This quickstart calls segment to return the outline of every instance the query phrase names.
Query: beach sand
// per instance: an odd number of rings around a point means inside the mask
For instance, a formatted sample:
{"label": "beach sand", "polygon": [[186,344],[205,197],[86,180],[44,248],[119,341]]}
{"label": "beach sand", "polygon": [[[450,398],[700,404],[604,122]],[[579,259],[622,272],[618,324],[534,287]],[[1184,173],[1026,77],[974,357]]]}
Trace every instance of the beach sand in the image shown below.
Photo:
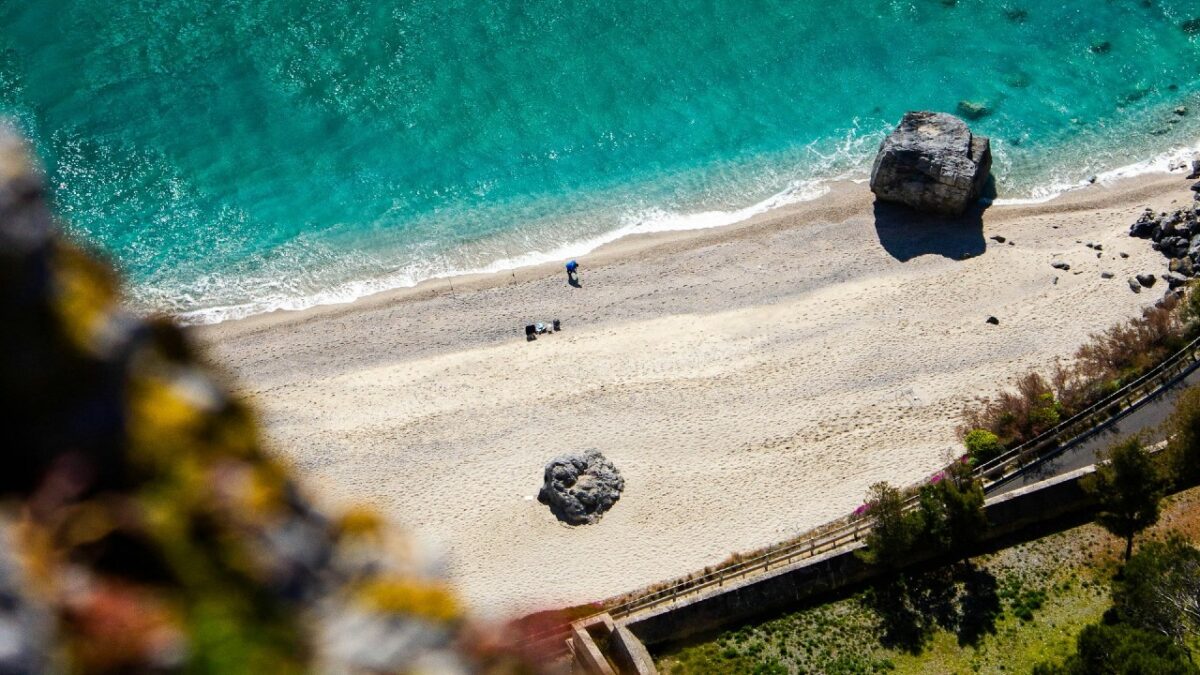
{"label": "beach sand", "polygon": [[[865,184],[838,183],[829,195],[720,229],[628,237],[581,259],[583,288],[572,290],[558,264],[477,277],[437,281],[339,306],[264,316],[191,329],[263,415],[269,440],[302,474],[310,491],[333,507],[368,502],[444,556],[446,570],[474,610],[496,615],[597,600],[717,563],[730,554],[782,540],[855,509],[873,482],[913,483],[961,452],[955,432],[963,405],[1025,371],[1071,355],[1088,335],[1134,315],[1163,295],[1166,283],[1135,295],[1125,281],[1136,272],[1165,273],[1167,262],[1144,241],[1127,237],[1128,226],[1147,205],[1159,211],[1192,203],[1179,175],[1153,175],[1073,192],[1046,204],[991,207],[979,222],[951,226],[914,223],[889,211],[877,215]],[[561,525],[536,498],[545,462],[565,450],[599,448],[625,475],[626,492],[599,524],[576,528]],[[526,343],[522,325],[562,319],[564,331]],[[1055,258],[1070,262],[1070,272],[1050,267]],[[1083,243],[1102,243],[1102,257]]]}

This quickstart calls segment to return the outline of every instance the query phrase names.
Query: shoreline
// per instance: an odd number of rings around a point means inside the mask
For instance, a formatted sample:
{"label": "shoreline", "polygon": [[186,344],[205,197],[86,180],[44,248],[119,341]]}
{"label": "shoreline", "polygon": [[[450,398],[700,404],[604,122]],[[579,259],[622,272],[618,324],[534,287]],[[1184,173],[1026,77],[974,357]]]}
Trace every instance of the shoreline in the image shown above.
{"label": "shoreline", "polygon": [[[299,309],[279,309],[211,323],[184,324],[187,329],[201,335],[229,330],[239,332],[304,321],[317,316],[334,317],[364,309],[447,294],[476,291],[565,274],[562,269],[563,261],[555,260],[490,271],[469,271],[424,279],[413,285],[375,291],[349,301],[317,304]],[[584,260],[585,268],[611,264],[623,258],[634,259],[650,249],[724,237],[743,228],[752,229],[781,219],[834,217],[845,209],[846,193],[866,188],[865,179],[838,179],[824,183],[825,190],[819,195],[759,212],[747,218],[716,226],[625,234],[574,257]],[[1200,158],[1200,147],[1167,151],[1152,159],[1118,168],[1097,177],[1096,181],[1080,183],[1045,198],[996,200],[985,209],[993,218],[1006,209],[1024,209],[1031,213],[1042,207],[1068,207],[1104,190],[1142,194],[1144,184],[1183,178],[1186,174],[1182,168],[1167,170],[1166,165],[1193,152]]]}
{"label": "shoreline", "polygon": [[[957,413],[969,398],[990,393],[1023,371],[1069,356],[1088,334],[1136,314],[1166,289],[1133,294],[1123,280],[1134,272],[1165,272],[1165,260],[1144,241],[1127,237],[1128,226],[1146,205],[1161,211],[1192,196],[1178,174],[1154,174],[1073,192],[1043,204],[991,207],[978,223],[930,225],[876,211],[866,185],[839,183],[823,199],[795,204],[720,228],[638,235],[612,242],[583,259],[583,289],[569,289],[558,263],[454,280],[453,297],[445,280],[375,295],[357,302],[189,328],[262,414],[268,439],[321,500],[340,505],[369,501],[446,556],[448,570],[467,601],[488,613],[514,613],[604,598],[713,564],[734,552],[770,544],[854,509],[872,481],[912,482],[936,469],[956,443]],[[598,525],[563,527],[535,499],[544,463],[565,450],[591,447],[603,451],[626,476],[626,493]],[[526,321],[563,318],[564,331],[527,344],[520,328]],[[1103,242],[1101,258],[1076,240]],[[1069,273],[1049,267],[1059,257],[1073,263]],[[997,233],[1016,245],[988,240]]]}
{"label": "shoreline", "polygon": [[[843,174],[837,177],[794,182],[784,189],[758,202],[733,210],[678,213],[663,213],[670,218],[648,228],[645,222],[617,226],[588,239],[560,244],[548,252],[532,251],[493,261],[483,268],[462,270],[453,269],[412,283],[395,283],[387,281],[387,275],[343,283],[337,287],[312,295],[275,301],[288,305],[271,310],[245,309],[245,304],[188,311],[174,316],[176,321],[189,326],[211,325],[286,312],[301,312],[317,308],[353,304],[377,295],[413,290],[425,285],[450,284],[459,279],[469,279],[484,275],[504,275],[519,270],[563,263],[569,259],[593,255],[601,249],[630,237],[700,231],[735,226],[789,207],[824,199],[840,185],[866,183],[867,175]],[[997,198],[992,206],[1022,206],[1043,204],[1096,185],[1109,186],[1127,180],[1157,173],[1174,173],[1193,157],[1200,157],[1200,143],[1169,148],[1148,159],[1120,166],[1075,183],[1055,183],[1036,189],[1034,195],[1026,198]],[[228,314],[228,318],[207,319]],[[334,299],[322,299],[331,293]]]}

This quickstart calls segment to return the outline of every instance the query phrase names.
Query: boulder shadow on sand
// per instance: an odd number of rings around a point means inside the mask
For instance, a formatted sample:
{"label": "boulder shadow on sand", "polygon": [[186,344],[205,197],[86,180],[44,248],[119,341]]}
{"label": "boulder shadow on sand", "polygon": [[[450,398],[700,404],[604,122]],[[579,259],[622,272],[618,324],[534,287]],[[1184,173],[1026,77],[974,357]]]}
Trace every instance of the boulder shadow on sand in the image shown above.
{"label": "boulder shadow on sand", "polygon": [[906,206],[877,200],[874,205],[875,229],[880,242],[889,255],[902,263],[923,255],[938,255],[948,258],[959,260],[980,255],[986,250],[986,243],[983,233],[982,215],[990,202],[990,198],[973,206],[960,216],[924,214]]}

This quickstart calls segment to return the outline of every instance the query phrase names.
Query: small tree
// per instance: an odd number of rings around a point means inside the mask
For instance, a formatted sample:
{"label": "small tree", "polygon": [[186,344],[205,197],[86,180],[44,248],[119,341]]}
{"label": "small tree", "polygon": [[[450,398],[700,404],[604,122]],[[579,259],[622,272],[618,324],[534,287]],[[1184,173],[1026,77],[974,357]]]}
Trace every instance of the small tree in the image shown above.
{"label": "small tree", "polygon": [[914,509],[906,511],[904,507],[904,497],[900,490],[886,482],[873,484],[869,491],[867,513],[872,522],[872,528],[866,539],[867,549],[860,556],[871,564],[889,566],[895,566],[912,551],[923,529],[923,524],[920,511]]}
{"label": "small tree", "polygon": [[963,442],[969,456],[975,466],[983,464],[1001,455],[1005,449],[1002,443],[997,435],[985,429],[974,429],[966,434],[963,438]]}
{"label": "small tree", "polygon": [[1084,480],[1083,488],[1097,499],[1100,508],[1096,521],[1114,535],[1124,538],[1126,543],[1124,558],[1128,562],[1132,553],[1134,535],[1158,521],[1160,502],[1165,490],[1164,482],[1156,465],[1138,437],[1133,437],[1110,448],[1092,476]]}
{"label": "small tree", "polygon": [[983,510],[984,494],[980,482],[972,475],[969,467],[961,462],[955,462],[941,474],[938,480],[921,488],[919,499],[925,535],[931,544],[941,551],[958,551],[964,555],[968,546],[978,540],[987,527],[987,519]]}
{"label": "small tree", "polygon": [[[1182,393],[1176,403],[1175,408],[1166,425],[1169,436],[1167,454],[1171,480],[1181,487],[1189,485],[1200,478],[1200,386],[1190,388]],[[1189,297],[1200,297],[1200,293],[1194,292]]]}
{"label": "small tree", "polygon": [[1125,566],[1121,576],[1112,582],[1113,612],[1116,618],[1135,627],[1168,637],[1181,646],[1200,637],[1200,551],[1182,538],[1174,536],[1164,542],[1154,541],[1144,544]]}

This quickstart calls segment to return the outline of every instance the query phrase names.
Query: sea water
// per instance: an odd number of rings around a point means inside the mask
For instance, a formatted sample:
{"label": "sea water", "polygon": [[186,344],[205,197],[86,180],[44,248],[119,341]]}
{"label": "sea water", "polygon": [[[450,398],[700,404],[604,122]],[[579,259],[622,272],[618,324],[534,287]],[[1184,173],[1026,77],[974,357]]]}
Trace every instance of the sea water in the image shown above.
{"label": "sea water", "polygon": [[329,2],[324,0],[0,0],[0,110],[29,135],[46,164],[58,208],[75,236],[108,255],[126,273],[135,305],[196,322],[338,301],[457,272],[496,269],[577,255],[628,232],[715,226],[822,193],[829,179],[863,177],[880,140],[907,109],[977,110],[972,128],[992,137],[1000,198],[1040,200],[1094,176],[1195,146],[1200,137],[1200,9],[1195,0],[830,0],[819,2],[768,0],[458,0]]}

